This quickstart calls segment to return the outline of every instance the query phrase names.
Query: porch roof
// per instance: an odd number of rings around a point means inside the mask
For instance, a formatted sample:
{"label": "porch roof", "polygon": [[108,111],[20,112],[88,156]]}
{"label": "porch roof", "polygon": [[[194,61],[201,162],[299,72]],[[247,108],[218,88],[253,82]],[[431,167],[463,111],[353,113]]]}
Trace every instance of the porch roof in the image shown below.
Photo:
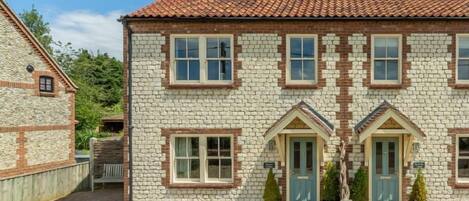
{"label": "porch roof", "polygon": [[269,140],[282,131],[285,127],[287,125],[295,118],[299,118],[307,125],[312,129],[317,131],[318,134],[323,138],[327,140],[331,136],[334,131],[334,125],[330,122],[323,116],[319,113],[311,106],[305,102],[302,101],[295,105],[269,128],[264,135],[265,139]]}
{"label": "porch roof", "polygon": [[408,132],[419,138],[426,137],[425,133],[412,121],[408,117],[395,107],[386,100],[382,103],[354,127],[354,132],[359,135],[360,142],[362,142],[380,127],[383,123],[391,118],[395,120],[399,124]]}

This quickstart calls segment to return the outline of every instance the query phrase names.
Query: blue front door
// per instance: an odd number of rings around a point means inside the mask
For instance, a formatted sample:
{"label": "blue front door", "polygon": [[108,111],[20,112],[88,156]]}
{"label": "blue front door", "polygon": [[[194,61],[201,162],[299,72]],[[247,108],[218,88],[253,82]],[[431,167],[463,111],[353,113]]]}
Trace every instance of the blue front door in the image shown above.
{"label": "blue front door", "polygon": [[372,168],[372,201],[400,201],[399,194],[399,162],[398,158],[399,152],[399,142],[398,138],[374,138],[373,141]]}
{"label": "blue front door", "polygon": [[291,138],[290,143],[290,154],[289,158],[290,179],[289,183],[290,187],[290,201],[316,201],[317,192],[316,189],[316,181],[317,177],[316,172],[316,147],[314,138]]}

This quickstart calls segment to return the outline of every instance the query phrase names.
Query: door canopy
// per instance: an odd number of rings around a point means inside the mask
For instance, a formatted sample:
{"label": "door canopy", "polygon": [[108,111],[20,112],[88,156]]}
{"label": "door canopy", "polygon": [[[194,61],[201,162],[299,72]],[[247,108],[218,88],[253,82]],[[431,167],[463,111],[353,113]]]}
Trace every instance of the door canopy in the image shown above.
{"label": "door canopy", "polygon": [[301,102],[294,106],[284,115],[268,129],[264,135],[266,142],[272,139],[278,135],[278,134],[286,132],[286,130],[293,130],[295,129],[304,131],[305,134],[309,133],[313,133],[318,135],[325,141],[327,142],[334,131],[334,126],[326,119],[305,102],[301,101]]}
{"label": "door canopy", "polygon": [[384,101],[372,112],[355,126],[354,131],[359,137],[359,142],[362,143],[373,134],[377,133],[396,134],[408,134],[419,139],[422,139],[426,136],[422,130],[405,115],[396,108],[386,101]]}

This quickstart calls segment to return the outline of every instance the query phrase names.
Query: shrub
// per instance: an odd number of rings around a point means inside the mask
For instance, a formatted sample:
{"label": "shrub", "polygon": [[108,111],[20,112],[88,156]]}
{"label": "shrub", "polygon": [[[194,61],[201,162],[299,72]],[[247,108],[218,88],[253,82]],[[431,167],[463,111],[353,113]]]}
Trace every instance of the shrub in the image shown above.
{"label": "shrub", "polygon": [[367,172],[364,168],[360,167],[358,171],[356,173],[353,181],[351,187],[351,200],[356,201],[368,201],[368,177]]}
{"label": "shrub", "polygon": [[417,177],[412,187],[412,190],[409,201],[425,201],[427,200],[427,196],[425,180],[422,172],[421,169],[419,169],[417,175]]}
{"label": "shrub", "polygon": [[274,175],[272,169],[270,169],[268,175],[267,180],[265,185],[265,189],[263,197],[264,201],[280,201],[281,199],[280,190]]}
{"label": "shrub", "polygon": [[107,133],[102,133],[96,132],[92,130],[84,130],[82,131],[77,131],[75,137],[75,145],[77,150],[89,150],[89,142],[91,138],[103,138],[111,136],[111,134]]}
{"label": "shrub", "polygon": [[325,167],[325,171],[321,184],[322,184],[321,189],[321,200],[324,201],[339,201],[340,199],[340,189],[339,172],[336,167],[332,162],[328,162]]}

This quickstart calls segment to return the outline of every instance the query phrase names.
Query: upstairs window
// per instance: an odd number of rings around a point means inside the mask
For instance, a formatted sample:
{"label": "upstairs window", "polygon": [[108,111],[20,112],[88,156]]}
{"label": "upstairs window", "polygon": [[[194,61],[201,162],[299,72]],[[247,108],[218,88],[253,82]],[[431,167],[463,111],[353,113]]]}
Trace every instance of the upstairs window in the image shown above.
{"label": "upstairs window", "polygon": [[401,61],[401,35],[375,35],[372,39],[372,84],[401,84],[401,74],[402,70]]}
{"label": "upstairs window", "polygon": [[54,89],[54,81],[52,77],[48,76],[40,76],[39,81],[39,88],[40,92],[53,93]]}
{"label": "upstairs window", "polygon": [[232,49],[233,40],[231,35],[209,35],[205,36],[191,35],[176,35],[172,37],[172,51],[171,56],[173,65],[172,70],[172,84],[228,84],[232,83],[233,65],[233,47]]}
{"label": "upstairs window", "polygon": [[287,80],[287,84],[315,84],[317,80],[317,36],[313,35],[287,35],[287,69],[286,74]]}
{"label": "upstairs window", "polygon": [[457,38],[457,82],[460,83],[469,84],[469,35],[458,35]]}

